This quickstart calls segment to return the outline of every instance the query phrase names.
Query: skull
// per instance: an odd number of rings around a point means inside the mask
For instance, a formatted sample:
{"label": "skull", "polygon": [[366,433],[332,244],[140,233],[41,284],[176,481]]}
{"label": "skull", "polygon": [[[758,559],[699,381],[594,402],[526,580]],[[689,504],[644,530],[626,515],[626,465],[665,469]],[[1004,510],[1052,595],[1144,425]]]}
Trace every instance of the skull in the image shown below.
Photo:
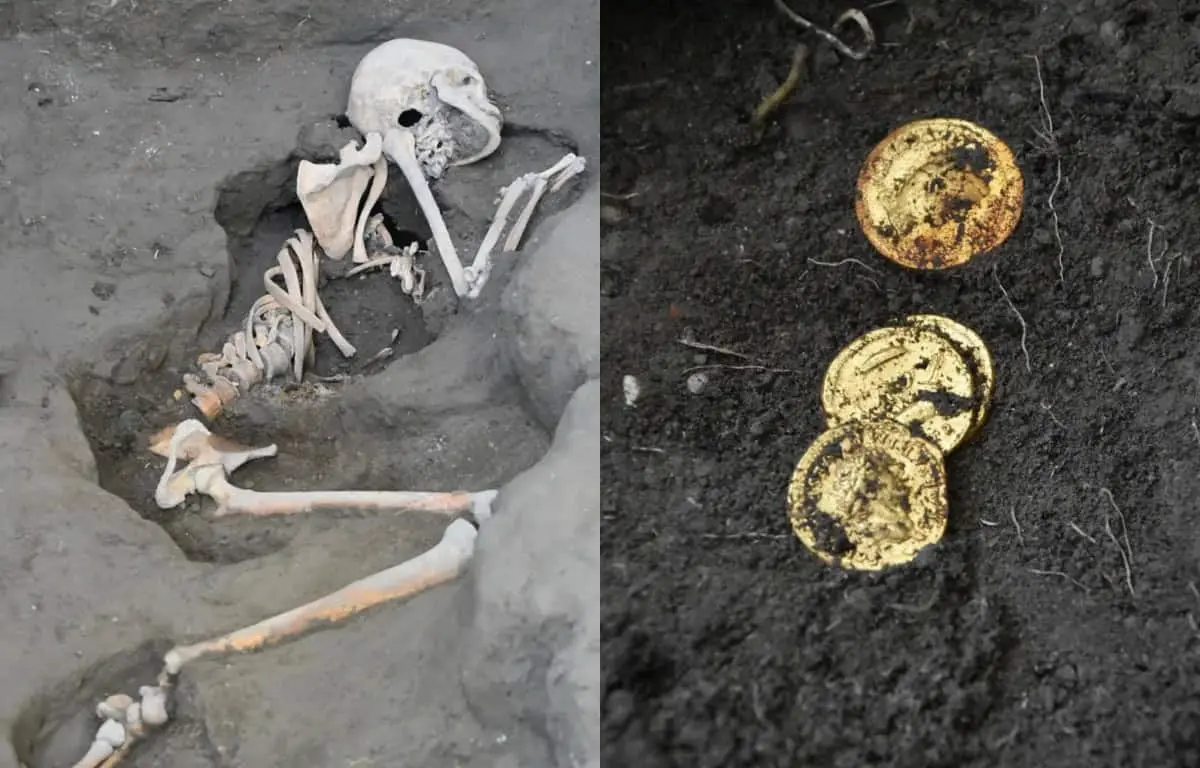
{"label": "skull", "polygon": [[485,82],[476,64],[462,52],[444,44],[414,39],[397,39],[382,44],[371,51],[360,61],[352,80],[346,114],[352,125],[364,135],[377,133],[384,137],[390,129],[406,128],[413,136],[417,158],[427,178],[440,178],[446,167],[474,163],[492,154],[500,144],[501,112],[489,99]]}

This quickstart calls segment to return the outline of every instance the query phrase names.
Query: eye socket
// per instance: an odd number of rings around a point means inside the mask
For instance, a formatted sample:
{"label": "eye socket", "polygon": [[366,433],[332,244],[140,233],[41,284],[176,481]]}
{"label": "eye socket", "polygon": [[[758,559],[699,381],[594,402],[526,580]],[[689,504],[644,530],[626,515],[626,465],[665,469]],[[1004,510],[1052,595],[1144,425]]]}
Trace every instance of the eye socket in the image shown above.
{"label": "eye socket", "polygon": [[419,110],[413,109],[406,109],[400,113],[397,119],[398,124],[402,127],[411,127],[415,125],[422,119],[423,115]]}
{"label": "eye socket", "polygon": [[460,82],[460,86],[468,86],[472,85],[476,83],[476,78],[470,74],[466,74],[461,77]]}

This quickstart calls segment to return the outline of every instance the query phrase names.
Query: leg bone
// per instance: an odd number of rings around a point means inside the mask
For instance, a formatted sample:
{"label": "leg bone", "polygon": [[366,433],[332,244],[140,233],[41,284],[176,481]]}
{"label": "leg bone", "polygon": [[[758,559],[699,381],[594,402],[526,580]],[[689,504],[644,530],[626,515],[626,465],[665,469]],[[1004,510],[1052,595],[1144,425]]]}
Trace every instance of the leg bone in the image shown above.
{"label": "leg bone", "polygon": [[206,655],[254,651],[295,637],[318,624],[338,623],[382,603],[410,597],[428,589],[455,579],[464,571],[473,554],[477,531],[470,523],[457,519],[447,529],[440,542],[430,550],[401,564],[354,582],[332,594],[229,634],[203,642],[174,648],[165,656],[166,666],[170,674],[177,674],[184,664]]}
{"label": "leg bone", "polygon": [[[219,505],[216,515],[242,514],[260,516],[305,513],[333,509],[350,509],[381,512],[419,511],[454,517],[469,512],[479,521],[487,518],[497,493],[493,490],[474,492],[368,491],[308,491],[264,492],[236,487],[226,476],[247,461],[276,455],[276,445],[250,449],[213,434],[197,420],[186,420],[175,427],[168,437],[166,429],[154,438],[151,451],[167,456],[167,463],[156,489],[155,499],[161,509],[177,508],[191,493],[202,493],[214,499]],[[183,470],[175,470],[179,461],[191,462]]]}

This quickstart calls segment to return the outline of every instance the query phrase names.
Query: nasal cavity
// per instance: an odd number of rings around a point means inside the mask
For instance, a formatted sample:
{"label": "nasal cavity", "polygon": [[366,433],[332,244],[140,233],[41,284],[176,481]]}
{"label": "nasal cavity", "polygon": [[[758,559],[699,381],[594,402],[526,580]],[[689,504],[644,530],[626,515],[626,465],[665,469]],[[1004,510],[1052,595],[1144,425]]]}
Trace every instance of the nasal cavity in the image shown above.
{"label": "nasal cavity", "polygon": [[419,110],[413,109],[406,109],[399,114],[398,123],[401,127],[411,127],[415,125],[422,119],[423,115]]}

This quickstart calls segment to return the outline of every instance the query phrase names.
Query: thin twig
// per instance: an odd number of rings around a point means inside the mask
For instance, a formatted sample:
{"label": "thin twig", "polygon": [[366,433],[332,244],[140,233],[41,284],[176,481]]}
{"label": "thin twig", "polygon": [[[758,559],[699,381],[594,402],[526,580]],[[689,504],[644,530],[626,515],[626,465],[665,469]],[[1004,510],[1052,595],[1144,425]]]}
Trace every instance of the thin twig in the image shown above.
{"label": "thin twig", "polygon": [[734,365],[714,364],[696,365],[681,372],[685,375],[701,371],[710,370],[755,371],[783,374],[800,375],[804,372],[793,369],[777,368],[759,365]]}
{"label": "thin twig", "polygon": [[677,340],[677,343],[692,349],[726,355],[745,360],[751,360],[750,356],[730,349],[701,342],[698,342],[685,337]]}
{"label": "thin twig", "polygon": [[843,266],[847,264],[855,264],[872,273],[879,274],[879,270],[876,269],[856,258],[846,258],[836,262],[828,262],[822,261],[809,257],[806,261],[816,266],[831,268],[835,268]]}
{"label": "thin twig", "polygon": [[804,73],[808,54],[808,47],[801,43],[795,47],[790,68],[784,80],[776,90],[763,99],[756,108],[750,120],[751,127],[761,136],[767,118],[776,111],[791,95],[796,89]]}
{"label": "thin twig", "polygon": [[1157,288],[1159,280],[1159,276],[1154,259],[1153,250],[1154,233],[1158,225],[1153,220],[1147,219],[1148,226],[1148,230],[1146,248],[1146,259],[1153,276],[1154,280],[1152,288]]}
{"label": "thin twig", "polygon": [[1067,430],[1066,425],[1061,422],[1055,415],[1050,404],[1046,402],[1042,402],[1041,407],[1047,414],[1054,424],[1055,423],[1060,429]]}
{"label": "thin twig", "polygon": [[1191,426],[1193,434],[1198,444],[1200,444],[1200,426],[1198,426],[1195,418],[1193,417],[1191,421]]}
{"label": "thin twig", "polygon": [[652,80],[618,84],[612,87],[613,93],[623,93],[648,89],[654,89],[671,83],[671,78],[663,77]]}
{"label": "thin twig", "polygon": [[700,534],[700,538],[725,540],[730,539],[783,539],[790,538],[791,534],[772,534],[756,532],[744,532],[742,533],[718,534]]}
{"label": "thin twig", "polygon": [[1068,524],[1075,532],[1088,541],[1095,545],[1098,544],[1096,539],[1085,532],[1074,522],[1069,522]]}
{"label": "thin twig", "polygon": [[1021,327],[1021,336],[1020,345],[1024,356],[1027,372],[1031,374],[1032,370],[1030,355],[1027,346],[1027,340],[1028,328],[1025,320],[1013,302],[1008,292],[1000,280],[998,274],[997,267],[993,264],[993,276],[995,281],[1002,293],[1004,299],[1012,311],[1016,315]]}
{"label": "thin twig", "polygon": [[843,13],[834,24],[834,30],[852,21],[862,30],[865,39],[862,48],[857,50],[851,48],[833,33],[818,26],[804,17],[800,16],[781,0],[775,0],[776,8],[793,22],[807,30],[814,32],[842,54],[854,60],[859,61],[865,59],[875,45],[875,35],[865,16],[861,11],[851,9]]}
{"label": "thin twig", "polygon": [[621,201],[629,200],[637,197],[641,193],[634,191],[627,193],[612,193],[601,191],[601,197]]}
{"label": "thin twig", "polygon": [[1137,597],[1133,585],[1131,564],[1132,552],[1129,541],[1124,516],[1108,488],[1101,488],[1100,491],[1105,497],[1115,512],[1121,524],[1124,546],[1112,530],[1110,517],[1105,513],[1105,532],[1117,548],[1123,562],[1126,578],[1126,584],[1132,597]]}
{"label": "thin twig", "polygon": [[1064,246],[1061,235],[1059,218],[1054,202],[1062,181],[1062,159],[1055,132],[1053,119],[1046,98],[1044,81],[1040,64],[1040,59],[1037,55],[1033,55],[1039,92],[1040,106],[1046,138],[1050,151],[1054,154],[1056,162],[1056,178],[1047,200],[1047,207],[1051,215],[1054,234],[1058,249],[1057,261],[1060,283],[1065,288]]}
{"label": "thin twig", "polygon": [[1088,588],[1083,584],[1066,573],[1061,571],[1049,570],[1044,570],[1031,568],[1027,570],[1033,574],[1047,576],[1053,576],[1063,578],[1071,582],[1088,593]]}
{"label": "thin twig", "polygon": [[1165,309],[1167,305],[1171,268],[1181,259],[1178,253],[1175,257],[1168,259],[1164,267],[1163,274],[1163,284],[1162,307]]}
{"label": "thin twig", "polygon": [[1015,528],[1019,545],[1023,547],[1025,542],[1024,541],[1023,533],[1020,525],[1015,513],[1015,505],[1010,505],[1010,517]]}

